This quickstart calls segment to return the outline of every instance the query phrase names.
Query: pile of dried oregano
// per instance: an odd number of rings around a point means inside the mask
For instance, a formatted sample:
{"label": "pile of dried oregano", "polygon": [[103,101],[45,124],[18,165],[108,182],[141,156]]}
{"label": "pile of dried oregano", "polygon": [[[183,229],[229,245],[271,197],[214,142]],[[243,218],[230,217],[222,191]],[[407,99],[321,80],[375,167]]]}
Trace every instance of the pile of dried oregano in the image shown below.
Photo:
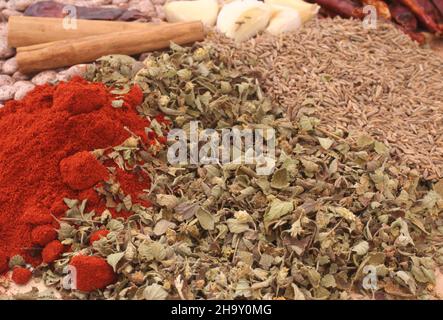
{"label": "pile of dried oregano", "polygon": [[[129,219],[113,219],[108,211],[96,213],[85,212],[86,204],[72,199],[66,200],[70,208],[59,232],[59,238],[73,250],[56,263],[53,269],[41,268],[44,281],[59,288],[62,295],[79,298],[144,299],[226,299],[237,298],[260,299],[347,299],[359,296],[393,299],[400,298],[417,298],[430,299],[434,297],[435,268],[443,263],[443,181],[433,185],[424,181],[418,171],[390,161],[388,146],[366,134],[346,138],[340,128],[328,131],[319,127],[320,120],[313,117],[308,105],[290,121],[278,105],[266,98],[253,75],[241,73],[223,63],[227,58],[208,43],[187,48],[172,45],[168,52],[150,54],[143,64],[127,56],[110,56],[100,59],[87,76],[92,80],[101,81],[115,88],[115,93],[125,93],[134,82],[144,90],[145,100],[139,111],[147,115],[166,114],[173,123],[172,127],[187,129],[191,120],[200,120],[200,128],[275,128],[277,137],[276,166],[274,173],[268,176],[257,176],[254,165],[237,164],[217,165],[171,166],[166,160],[166,150],[161,150],[155,156],[144,151],[135,135],[113,151],[112,159],[122,166],[140,163],[151,175],[151,188],[145,192],[154,205],[147,209],[126,200],[123,206],[134,214]],[[63,270],[72,255],[81,253],[103,256],[118,274],[118,281],[107,289],[86,294],[74,291],[62,290]],[[374,290],[365,288],[369,265],[378,276]],[[112,207],[114,186],[109,184],[98,190]],[[111,233],[90,245],[89,240],[91,233],[104,227]],[[43,293],[33,292],[34,297],[48,297]]]}

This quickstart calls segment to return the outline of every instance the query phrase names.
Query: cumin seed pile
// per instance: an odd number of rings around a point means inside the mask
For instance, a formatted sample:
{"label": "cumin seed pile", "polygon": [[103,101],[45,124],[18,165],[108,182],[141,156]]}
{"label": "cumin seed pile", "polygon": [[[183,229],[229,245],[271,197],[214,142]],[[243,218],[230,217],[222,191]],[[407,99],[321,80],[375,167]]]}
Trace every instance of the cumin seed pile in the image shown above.
{"label": "cumin seed pile", "polygon": [[240,44],[235,44],[230,40],[216,33],[211,34],[207,41],[214,44],[228,64],[258,76],[267,95],[287,111],[287,116],[292,120],[304,114],[314,114],[321,119],[321,126],[329,131],[339,127],[338,134],[351,138],[365,131],[390,146],[392,159],[418,169],[425,179],[433,180],[443,176],[443,70],[443,60],[429,49],[421,48],[395,27],[386,23],[379,23],[376,30],[365,30],[360,21],[336,18],[311,21],[297,33],[284,35],[278,38],[264,35]]}

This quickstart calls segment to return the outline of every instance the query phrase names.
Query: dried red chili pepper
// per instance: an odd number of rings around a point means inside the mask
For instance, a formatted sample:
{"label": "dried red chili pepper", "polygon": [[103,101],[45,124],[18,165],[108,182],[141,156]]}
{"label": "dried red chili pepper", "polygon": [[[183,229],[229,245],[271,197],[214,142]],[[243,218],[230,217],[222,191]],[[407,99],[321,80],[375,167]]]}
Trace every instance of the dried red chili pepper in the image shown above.
{"label": "dried red chili pepper", "polygon": [[362,6],[350,0],[315,0],[316,3],[325,8],[329,11],[331,11],[345,18],[351,18],[351,17],[359,19],[363,19],[365,15],[364,15]]}
{"label": "dried red chili pepper", "polygon": [[126,10],[118,8],[83,7],[79,6],[68,6],[65,4],[53,1],[40,1],[29,6],[24,13],[25,16],[47,17],[62,18],[70,13],[71,8],[75,8],[75,14],[78,19],[99,20],[110,20],[131,21],[146,17],[139,10]]}
{"label": "dried red chili pepper", "polygon": [[[434,32],[439,32],[441,31],[436,21],[434,21],[431,15],[426,11],[425,7],[423,7],[421,2],[419,2],[416,0],[397,0],[401,3],[409,8],[417,17],[420,22],[424,24],[429,31]],[[429,2],[429,0],[425,1]]]}

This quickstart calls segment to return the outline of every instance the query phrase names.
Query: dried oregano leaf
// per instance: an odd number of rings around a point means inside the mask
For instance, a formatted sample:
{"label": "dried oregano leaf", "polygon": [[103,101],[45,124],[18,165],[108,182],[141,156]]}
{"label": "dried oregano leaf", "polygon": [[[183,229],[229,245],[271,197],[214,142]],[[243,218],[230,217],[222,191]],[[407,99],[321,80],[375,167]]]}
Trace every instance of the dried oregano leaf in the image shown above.
{"label": "dried oregano leaf", "polygon": [[321,138],[319,137],[318,139],[321,146],[326,150],[328,150],[333,144],[334,142],[335,141],[329,138]]}
{"label": "dried oregano leaf", "polygon": [[165,300],[168,296],[168,292],[160,285],[155,283],[153,284],[148,286],[144,289],[143,294],[144,299],[149,300]]}
{"label": "dried oregano leaf", "polygon": [[171,228],[175,228],[176,226],[176,224],[172,222],[163,219],[159,221],[158,221],[155,226],[153,232],[158,236],[165,234],[168,229]]}
{"label": "dried oregano leaf", "polygon": [[362,256],[366,254],[368,252],[369,248],[369,243],[366,241],[361,241],[352,248],[352,251],[356,253],[357,255]]}
{"label": "dried oregano leaf", "polygon": [[14,267],[19,266],[24,266],[26,263],[24,259],[21,255],[14,255],[14,256],[10,258],[9,263],[9,268],[12,270]]}
{"label": "dried oregano leaf", "polygon": [[149,243],[144,243],[140,245],[138,249],[138,253],[140,258],[146,261],[150,261],[154,260],[161,261],[164,259],[166,254],[164,245],[163,245],[158,242],[151,242]]}
{"label": "dried oregano leaf", "polygon": [[157,202],[160,206],[164,206],[168,208],[168,209],[172,209],[176,207],[179,203],[181,201],[177,197],[173,195],[163,194],[157,194],[156,197]]}
{"label": "dried oregano leaf", "polygon": [[124,100],[120,99],[116,99],[118,100],[113,100],[112,102],[112,106],[115,108],[122,108],[124,103]]}
{"label": "dried oregano leaf", "polygon": [[293,201],[282,201],[278,199],[274,199],[270,205],[265,213],[264,218],[264,222],[269,222],[277,220],[283,216],[284,216],[294,210],[294,206],[292,202]]}
{"label": "dried oregano leaf", "polygon": [[58,232],[58,237],[60,241],[71,238],[74,234],[75,232],[75,228],[71,225],[67,223],[61,221]]}
{"label": "dried oregano leaf", "polygon": [[203,229],[208,230],[213,230],[215,225],[215,220],[213,215],[207,211],[201,208],[195,213],[195,214],[199,222]]}
{"label": "dried oregano leaf", "polygon": [[124,256],[125,254],[125,252],[120,252],[118,253],[110,254],[107,258],[107,260],[108,264],[112,266],[114,270],[115,271],[116,271],[117,265]]}
{"label": "dried oregano leaf", "polygon": [[283,168],[276,170],[273,175],[271,182],[271,187],[277,189],[283,189],[289,186],[289,176],[286,168]]}

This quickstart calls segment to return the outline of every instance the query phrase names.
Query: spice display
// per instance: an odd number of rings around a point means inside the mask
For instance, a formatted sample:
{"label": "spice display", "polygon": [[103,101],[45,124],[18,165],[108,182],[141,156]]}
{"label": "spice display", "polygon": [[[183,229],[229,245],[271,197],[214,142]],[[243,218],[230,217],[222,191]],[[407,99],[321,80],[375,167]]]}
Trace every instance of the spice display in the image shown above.
{"label": "spice display", "polygon": [[[199,119],[204,127],[221,128],[225,126],[244,127],[261,125],[274,128],[277,132],[277,161],[274,173],[269,176],[257,176],[253,165],[205,165],[194,167],[172,167],[162,160],[161,153],[147,162],[152,182],[147,194],[153,206],[143,207],[123,203],[131,213],[125,220],[115,219],[106,211],[93,217],[88,210],[84,218],[78,214],[80,201],[71,202],[67,217],[72,217],[60,225],[59,238],[72,247],[73,262],[95,253],[107,280],[102,286],[85,284],[78,288],[96,298],[146,299],[185,298],[229,299],[240,297],[255,299],[282,297],[289,299],[350,299],[350,289],[361,292],[365,266],[376,266],[380,284],[379,298],[431,298],[434,267],[440,263],[441,245],[438,241],[442,223],[439,217],[443,205],[441,183],[431,186],[421,183],[419,172],[391,161],[389,147],[364,133],[354,139],[343,137],[341,132],[322,128],[320,120],[306,110],[292,120],[286,117],[282,109],[270,107],[257,82],[225,64],[228,56],[210,40],[189,50],[173,44],[171,52],[149,55],[144,62],[145,68],[132,75],[124,72],[133,61],[130,57],[104,57],[89,73],[89,77],[125,92],[135,83],[145,92],[146,98],[139,111],[167,114],[175,126],[184,126],[193,118]],[[48,284],[60,283],[64,276],[62,269],[70,259],[60,259],[56,270],[44,275]],[[146,158],[139,146],[134,146],[130,160],[136,162]],[[188,108],[183,108],[180,97],[190,97],[188,89],[198,94]],[[222,106],[237,105],[242,109],[243,118]],[[98,189],[100,195],[108,197],[111,190]],[[107,236],[91,240],[104,230]],[[232,101],[228,104],[214,104],[215,101]],[[103,288],[102,292],[95,292],[92,288]],[[164,87],[171,88],[166,97]],[[235,86],[226,87],[228,80]],[[194,88],[185,83],[197,83]],[[101,277],[87,280],[100,281]]]}

